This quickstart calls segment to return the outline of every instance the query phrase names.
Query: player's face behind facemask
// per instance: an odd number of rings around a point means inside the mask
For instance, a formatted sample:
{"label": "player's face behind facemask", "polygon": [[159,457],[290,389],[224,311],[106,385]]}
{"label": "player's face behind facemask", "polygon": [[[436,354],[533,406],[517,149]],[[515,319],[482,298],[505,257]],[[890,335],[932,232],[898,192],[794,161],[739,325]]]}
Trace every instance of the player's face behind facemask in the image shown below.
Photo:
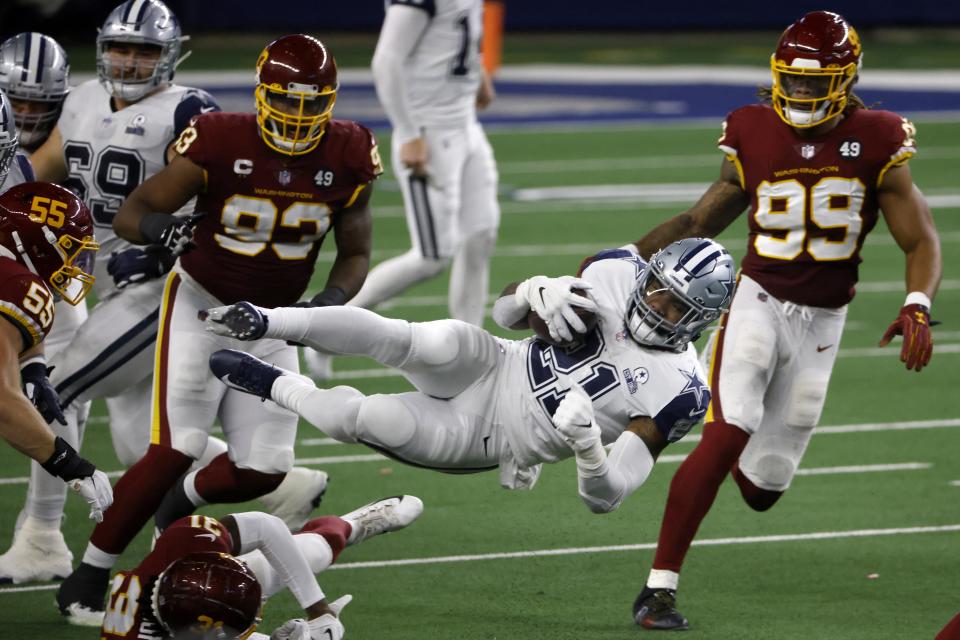
{"label": "player's face behind facemask", "polygon": [[261,138],[268,147],[283,154],[295,156],[311,152],[318,146],[332,115],[338,88],[336,62],[321,41],[303,34],[292,34],[278,39],[268,44],[259,56],[256,67],[257,81],[255,92],[258,124],[261,130]]}
{"label": "player's face behind facemask", "polygon": [[644,269],[628,301],[625,318],[628,331],[635,341],[647,347],[680,352],[729,307],[734,283],[734,261],[722,246],[711,240],[699,238],[689,238],[671,244],[654,255]]}
{"label": "player's face behind facemask", "polygon": [[65,51],[53,38],[37,32],[26,32],[15,35],[0,43],[0,88],[6,92],[13,106],[16,124],[20,135],[20,147],[28,151],[33,151],[43,144],[59,117],[63,103],[69,91],[69,65]]}
{"label": "player's face behind facemask", "polygon": [[849,96],[862,62],[862,50],[857,32],[841,15],[824,11],[814,11],[804,15],[784,31],[771,58],[772,84],[771,91],[772,103],[776,112],[784,122],[798,129],[810,128],[826,122],[842,114],[847,105]]}
{"label": "player's face behind facemask", "polygon": [[137,102],[172,80],[176,68],[190,53],[180,56],[181,43],[188,38],[182,36],[176,16],[160,0],[128,0],[114,9],[106,19],[97,36],[97,69],[100,82],[112,97],[130,103]]}

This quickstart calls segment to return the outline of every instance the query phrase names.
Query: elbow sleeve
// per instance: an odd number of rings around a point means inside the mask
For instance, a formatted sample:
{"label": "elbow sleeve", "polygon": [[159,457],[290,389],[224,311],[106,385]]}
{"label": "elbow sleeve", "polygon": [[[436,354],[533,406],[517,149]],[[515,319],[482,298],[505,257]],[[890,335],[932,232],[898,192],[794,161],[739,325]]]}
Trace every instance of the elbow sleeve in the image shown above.
{"label": "elbow sleeve", "polygon": [[608,513],[617,509],[624,500],[644,483],[653,468],[654,459],[646,445],[637,435],[631,432],[623,432],[615,443],[600,473],[587,476],[579,473],[579,493],[586,506],[594,513]]}

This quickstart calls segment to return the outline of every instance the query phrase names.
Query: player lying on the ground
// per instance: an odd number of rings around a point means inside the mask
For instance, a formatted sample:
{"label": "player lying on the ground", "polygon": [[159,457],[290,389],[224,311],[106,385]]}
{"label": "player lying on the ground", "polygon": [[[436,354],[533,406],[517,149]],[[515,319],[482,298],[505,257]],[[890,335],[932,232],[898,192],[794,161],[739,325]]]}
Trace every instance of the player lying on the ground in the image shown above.
{"label": "player lying on the ground", "polygon": [[374,536],[404,528],[418,518],[424,506],[418,497],[406,495],[379,500],[339,517],[325,516],[310,520],[299,533],[292,535],[280,518],[256,511],[229,515],[219,520],[194,514],[176,521],[158,538],[155,547],[133,571],[121,571],[113,578],[107,610],[101,630],[101,640],[136,638],[188,637],[194,639],[268,638],[264,634],[251,634],[259,621],[262,601],[288,587],[306,613],[306,620],[289,621],[271,636],[283,640],[341,640],[345,630],[337,615],[350,600],[350,595],[329,603],[314,577],[335,562],[342,550]]}
{"label": "player lying on the ground", "polygon": [[[213,353],[210,367],[225,384],[269,399],[300,414],[325,433],[342,442],[359,442],[412,465],[461,473],[500,469],[501,484],[508,488],[532,488],[542,464],[576,456],[580,496],[593,512],[611,512],[646,480],[661,449],[685,435],[704,415],[711,396],[691,342],[727,308],[733,288],[734,262],[725,249],[714,241],[691,238],[670,245],[645,263],[634,254],[620,250],[601,253],[583,269],[582,279],[535,277],[508,288],[496,304],[493,316],[502,327],[518,327],[541,318],[556,337],[571,338],[566,317],[576,331],[588,328],[571,307],[582,307],[597,323],[566,348],[537,336],[518,341],[498,338],[473,325],[454,320],[415,323],[383,317],[360,308],[264,309],[244,302],[208,310],[204,315],[208,331],[241,339],[281,338],[334,353],[364,355],[401,370],[418,392],[367,396],[348,386],[319,390],[310,380],[230,349]],[[602,445],[614,443],[609,457]]]}

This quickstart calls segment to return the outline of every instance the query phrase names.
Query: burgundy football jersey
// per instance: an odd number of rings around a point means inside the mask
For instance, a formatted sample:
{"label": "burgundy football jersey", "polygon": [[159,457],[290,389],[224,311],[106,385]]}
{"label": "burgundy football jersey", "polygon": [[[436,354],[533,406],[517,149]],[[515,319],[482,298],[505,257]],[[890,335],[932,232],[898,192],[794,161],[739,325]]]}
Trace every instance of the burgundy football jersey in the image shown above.
{"label": "burgundy football jersey", "polygon": [[167,528],[158,539],[155,546],[138,567],[129,572],[119,572],[113,578],[105,616],[101,632],[101,640],[156,640],[167,637],[159,622],[153,614],[151,603],[152,591],[157,577],[174,561],[190,553],[201,552],[232,553],[233,542],[229,533],[217,519],[200,515],[191,515],[176,521]]}
{"label": "burgundy football jersey", "polygon": [[913,124],[889,111],[857,109],[850,111],[832,131],[817,139],[802,139],[767,105],[750,105],[732,112],[726,119],[719,147],[733,160],[741,174],[742,187],[751,197],[748,250],[741,270],[777,298],[811,306],[840,307],[853,298],[864,237],[875,227],[878,217],[877,187],[888,168],[906,163],[916,152]]}
{"label": "burgundy football jersey", "polygon": [[19,262],[6,257],[0,257],[0,315],[19,330],[23,338],[21,352],[41,342],[49,332],[52,327],[54,316],[54,296],[40,278]]}
{"label": "burgundy football jersey", "polygon": [[350,121],[331,120],[317,149],[301,156],[288,156],[271,150],[261,141],[259,128],[254,114],[212,113],[201,115],[181,135],[174,148],[206,171],[206,189],[197,199],[197,211],[205,213],[194,232],[196,248],[180,258],[184,271],[226,305],[243,299],[265,307],[287,306],[297,301],[307,288],[323,238],[330,229],[337,213],[352,203],[362,187],[382,173],[377,143],[369,129]]}

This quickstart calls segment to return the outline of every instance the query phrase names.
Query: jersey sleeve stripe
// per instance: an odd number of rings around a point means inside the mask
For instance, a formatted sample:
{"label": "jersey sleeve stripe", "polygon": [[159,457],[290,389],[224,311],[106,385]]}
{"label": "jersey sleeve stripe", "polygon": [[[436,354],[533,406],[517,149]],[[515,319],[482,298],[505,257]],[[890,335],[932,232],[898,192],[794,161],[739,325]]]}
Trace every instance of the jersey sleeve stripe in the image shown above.
{"label": "jersey sleeve stripe", "polygon": [[732,153],[725,153],[727,159],[732,163],[733,163],[737,171],[740,183],[741,189],[746,190],[744,171],[741,163],[735,150],[730,149]]}
{"label": "jersey sleeve stripe", "polygon": [[349,208],[353,205],[359,196],[363,189],[368,184],[361,184],[356,187],[353,193],[344,206],[343,209]]}
{"label": "jersey sleeve stripe", "polygon": [[5,301],[0,301],[0,314],[8,318],[21,332],[25,338],[29,337],[32,341],[29,346],[33,346],[41,342],[44,336],[42,329],[38,323],[20,310],[17,306]]}
{"label": "jersey sleeve stripe", "polygon": [[153,417],[151,428],[150,444],[170,445],[170,433],[169,422],[166,404],[167,386],[167,376],[170,342],[170,337],[168,327],[172,315],[175,297],[181,281],[180,275],[173,271],[168,277],[165,285],[160,310],[160,322],[157,335],[157,354],[154,367],[154,404],[152,413]]}
{"label": "jersey sleeve stripe", "polygon": [[886,173],[890,169],[896,166],[901,166],[911,159],[916,153],[916,149],[912,147],[901,147],[896,153],[892,155],[890,159],[884,167],[880,171],[877,178],[876,185],[879,188],[882,183]]}

